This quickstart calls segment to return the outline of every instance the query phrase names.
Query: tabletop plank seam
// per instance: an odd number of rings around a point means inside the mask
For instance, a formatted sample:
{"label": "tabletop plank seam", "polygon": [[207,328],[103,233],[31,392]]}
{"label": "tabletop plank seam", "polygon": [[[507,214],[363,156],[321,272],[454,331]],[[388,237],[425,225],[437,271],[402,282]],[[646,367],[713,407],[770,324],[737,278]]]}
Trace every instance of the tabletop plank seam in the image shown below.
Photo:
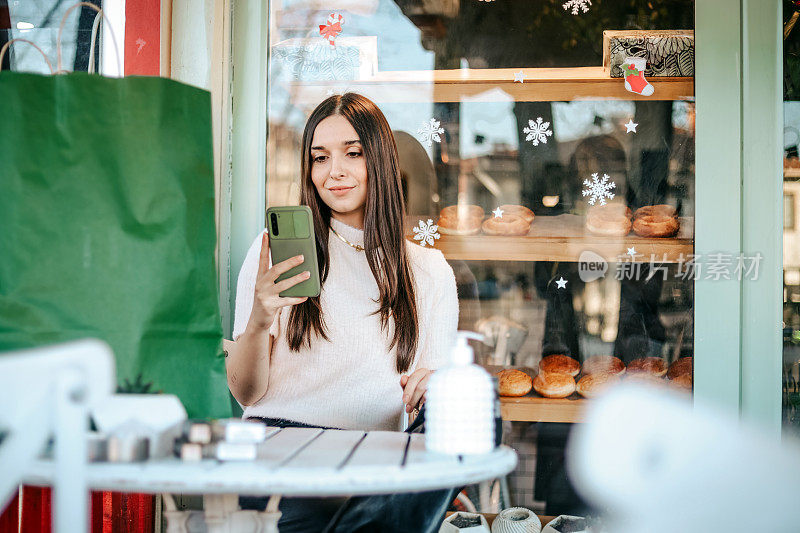
{"label": "tabletop plank seam", "polygon": [[[268,433],[266,436],[265,441],[270,439],[276,435],[283,431],[283,428],[277,427],[269,427],[268,425],[267,429]],[[276,429],[276,431],[274,431],[270,432],[271,429]]]}
{"label": "tabletop plank seam", "polygon": [[352,448],[348,454],[336,468],[337,471],[343,469],[354,455],[356,451],[366,438],[368,432],[363,432],[361,437]]}
{"label": "tabletop plank seam", "polygon": [[316,435],[299,447],[293,452],[286,457],[279,463],[275,467],[275,469],[281,468],[287,464],[292,460],[309,445],[322,435],[325,431],[324,429],[320,429]]}
{"label": "tabletop plank seam", "polygon": [[406,465],[410,446],[411,440],[411,435],[409,434],[406,440],[406,442],[403,455],[401,462],[401,468],[404,468]]}

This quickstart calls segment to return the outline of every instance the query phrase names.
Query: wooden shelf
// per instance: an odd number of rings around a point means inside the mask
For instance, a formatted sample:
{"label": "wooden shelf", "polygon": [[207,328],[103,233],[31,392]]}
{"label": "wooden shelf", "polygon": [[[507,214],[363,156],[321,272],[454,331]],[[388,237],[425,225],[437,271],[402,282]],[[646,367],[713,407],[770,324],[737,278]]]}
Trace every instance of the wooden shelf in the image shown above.
{"label": "wooden shelf", "polygon": [[[654,94],[647,97],[625,90],[623,78],[609,78],[602,66],[596,67],[497,69],[470,69],[379,72],[369,79],[346,81],[311,81],[293,82],[290,86],[293,104],[316,105],[327,97],[330,90],[346,90],[360,93],[378,103],[395,102],[459,102],[463,100],[494,101],[506,100],[509,96],[515,101],[569,101],[581,99],[658,100],[681,100],[694,98],[694,77],[652,77],[648,80],[654,87]],[[524,75],[524,83],[514,81],[515,73],[521,70]]]}
{"label": "wooden shelf", "polygon": [[501,415],[503,420],[512,421],[545,422],[554,422],[571,423],[582,422],[584,409],[586,400],[575,394],[565,399],[556,399],[544,398],[533,392],[528,396],[520,397],[501,397]]}
{"label": "wooden shelf", "polygon": [[[433,246],[442,251],[447,259],[458,260],[519,261],[561,261],[576,262],[583,251],[590,250],[602,256],[607,261],[631,260],[626,254],[629,247],[633,247],[637,254],[635,262],[649,262],[652,256],[656,262],[675,263],[688,260],[694,249],[693,238],[693,218],[681,218],[681,229],[675,238],[643,238],[632,233],[624,237],[608,237],[593,235],[585,229],[583,216],[565,214],[556,216],[539,216],[534,220],[528,235],[519,237],[507,237],[483,235],[464,236],[442,235]],[[413,228],[421,218],[425,222],[429,217],[435,222],[437,217],[411,216],[406,236],[413,241]]]}

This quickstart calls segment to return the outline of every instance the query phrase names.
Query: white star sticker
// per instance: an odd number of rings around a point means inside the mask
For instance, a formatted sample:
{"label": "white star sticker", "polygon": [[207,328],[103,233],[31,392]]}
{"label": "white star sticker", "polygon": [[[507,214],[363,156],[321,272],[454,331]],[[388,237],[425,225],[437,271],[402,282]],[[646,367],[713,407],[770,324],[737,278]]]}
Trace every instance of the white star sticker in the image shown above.
{"label": "white star sticker", "polygon": [[524,78],[525,78],[524,74],[522,70],[519,71],[514,73],[514,82],[517,82],[524,83]]}
{"label": "white star sticker", "polygon": [[556,284],[558,289],[563,289],[566,287],[567,281],[562,277],[560,277],[559,280],[556,280]]}
{"label": "white star sticker", "polygon": [[627,249],[627,255],[630,255],[633,259],[637,253],[634,247],[631,247]]}
{"label": "white star sticker", "polygon": [[503,214],[503,210],[499,207],[492,211],[492,214],[493,212],[495,218],[501,218]]}
{"label": "white star sticker", "polygon": [[634,123],[632,119],[629,119],[628,123],[624,124],[626,128],[626,133],[634,132],[634,133],[638,132],[636,130],[638,123]]}

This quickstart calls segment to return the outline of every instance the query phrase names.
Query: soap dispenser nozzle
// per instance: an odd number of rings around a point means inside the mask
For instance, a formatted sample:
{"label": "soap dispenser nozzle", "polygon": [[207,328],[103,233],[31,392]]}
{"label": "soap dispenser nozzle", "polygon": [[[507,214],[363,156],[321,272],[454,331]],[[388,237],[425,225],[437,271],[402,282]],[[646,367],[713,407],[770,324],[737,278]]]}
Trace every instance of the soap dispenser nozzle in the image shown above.
{"label": "soap dispenser nozzle", "polygon": [[486,342],[485,336],[482,334],[470,331],[457,331],[456,336],[456,343],[452,353],[452,364],[470,364],[474,362],[474,355],[472,347],[466,342],[470,339]]}

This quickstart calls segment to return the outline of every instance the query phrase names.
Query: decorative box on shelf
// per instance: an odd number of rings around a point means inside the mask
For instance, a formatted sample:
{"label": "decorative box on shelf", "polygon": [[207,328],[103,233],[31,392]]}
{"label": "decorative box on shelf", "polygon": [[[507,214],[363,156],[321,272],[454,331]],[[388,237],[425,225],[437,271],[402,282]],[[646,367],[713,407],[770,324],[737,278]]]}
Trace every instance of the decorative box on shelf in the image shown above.
{"label": "decorative box on shelf", "polygon": [[603,67],[610,77],[623,77],[623,64],[626,57],[643,57],[647,59],[646,76],[659,77],[694,77],[694,30],[604,30],[603,35]]}
{"label": "decorative box on shelf", "polygon": [[375,75],[378,67],[377,54],[377,36],[365,37],[338,37],[333,45],[319,37],[288,39],[277,43],[272,46],[271,52],[275,60],[273,68],[288,69],[293,80],[304,81],[338,81],[365,80]]}

